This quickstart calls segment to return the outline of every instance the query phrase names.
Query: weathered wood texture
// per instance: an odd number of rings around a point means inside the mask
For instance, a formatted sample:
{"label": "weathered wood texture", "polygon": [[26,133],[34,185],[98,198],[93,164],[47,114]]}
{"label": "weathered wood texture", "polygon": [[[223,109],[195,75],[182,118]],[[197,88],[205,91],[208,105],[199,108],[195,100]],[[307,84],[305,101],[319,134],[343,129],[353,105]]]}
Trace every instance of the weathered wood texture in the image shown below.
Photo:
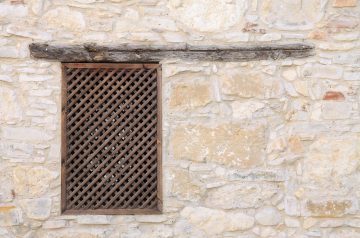
{"label": "weathered wood texture", "polygon": [[180,45],[172,47],[170,46],[146,46],[122,45],[111,47],[100,46],[93,44],[76,45],[72,46],[66,46],[42,44],[33,43],[29,45],[30,52],[32,57],[41,59],[54,60],[64,62],[158,62],[165,59],[174,59],[212,61],[225,61],[229,62],[234,61],[273,60],[284,59],[289,57],[296,58],[301,58],[314,55],[314,48],[312,45],[304,44],[271,45],[261,45],[241,47],[232,47],[198,46]]}
{"label": "weathered wood texture", "polygon": [[158,214],[162,211],[161,164],[161,117],[160,78],[161,67],[157,64],[142,64],[66,63],[61,65],[63,69],[62,142],[62,213],[68,214]]}

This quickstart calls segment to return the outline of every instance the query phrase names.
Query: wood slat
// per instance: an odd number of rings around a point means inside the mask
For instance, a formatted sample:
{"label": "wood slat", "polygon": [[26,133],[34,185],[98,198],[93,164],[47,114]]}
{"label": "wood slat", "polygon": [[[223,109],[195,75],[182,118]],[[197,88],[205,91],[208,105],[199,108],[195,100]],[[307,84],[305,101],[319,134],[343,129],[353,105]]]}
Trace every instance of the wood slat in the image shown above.
{"label": "wood slat", "polygon": [[[121,131],[125,125],[123,126],[117,127],[116,131],[112,131],[116,124],[114,124],[98,139],[103,143],[94,151],[89,150],[85,150],[85,154],[81,156],[86,156],[90,154],[90,156],[87,160],[88,163],[94,156],[95,155],[100,152],[102,148],[104,148],[107,144],[107,142],[115,137],[117,133]],[[78,150],[79,152],[74,154],[70,156],[69,161],[74,160],[75,157],[79,155],[79,153],[84,151],[84,150],[88,144],[84,144],[83,147],[82,147]],[[119,120],[124,120],[127,115],[131,113],[131,110],[128,110],[127,112],[122,115],[121,116]],[[114,118],[117,114],[115,114],[111,117],[110,117],[109,121],[113,120]],[[77,166],[80,162],[76,161],[73,167]],[[103,126],[98,130],[99,132],[103,130],[105,126]],[[112,133],[109,137],[105,137],[110,133]],[[151,99],[147,99],[147,101],[151,102]],[[91,139],[97,134],[95,134],[89,139]],[[144,105],[146,104],[142,105],[142,108],[146,106]],[[136,95],[135,95],[131,98],[135,98]],[[80,169],[83,167],[81,166],[78,168]],[[91,154],[89,153],[94,152]],[[126,105],[129,103],[125,104]]]}
{"label": "wood slat", "polygon": [[161,112],[161,102],[159,89],[161,72],[159,64],[75,63],[65,63],[61,65],[63,70],[62,97],[62,179],[61,210],[63,214],[155,214],[161,212],[159,200],[162,194],[159,188],[159,175],[161,175],[161,147]]}
{"label": "wood slat", "polygon": [[[99,121],[99,125],[102,121],[102,119],[105,119],[110,113],[101,114],[110,106],[113,108],[112,110],[117,107],[119,103],[115,104],[115,107],[112,103],[120,96],[123,91],[127,89],[127,88],[133,81],[136,77],[135,75],[121,90],[116,89],[117,91],[116,95],[104,105],[103,104],[105,101],[110,95],[103,97],[105,98],[98,103],[102,103],[100,104],[96,104],[89,112],[89,114],[91,114],[98,110],[97,115],[98,115],[102,116],[100,120]],[[86,117],[82,117],[82,119],[78,122],[79,124],[74,126],[69,130],[68,134],[70,134],[75,130],[79,128],[80,124],[82,124],[85,120],[89,120],[84,126],[85,128],[89,126],[96,118],[95,116],[90,119]],[[135,70],[132,70],[127,74],[123,80],[127,80]],[[98,109],[102,104],[103,106],[100,110]],[[139,73],[140,76],[140,72],[143,72],[141,70]]]}
{"label": "wood slat", "polygon": [[[144,135],[146,131],[144,131],[138,135],[133,141],[134,144]],[[111,158],[111,156],[109,156],[98,166],[102,166],[108,162]],[[98,180],[103,174],[102,172],[102,174],[97,176],[93,181],[92,183],[99,182],[98,181]],[[118,160],[116,158],[112,160],[112,161],[109,165],[109,166],[113,166]],[[151,126],[154,124],[149,124],[146,128],[146,129],[151,128]],[[88,190],[84,190],[83,193],[79,194],[78,197],[80,196]],[[124,151],[126,153],[129,149],[129,146],[127,150],[124,150],[123,154],[121,155],[124,155]],[[92,194],[99,190],[93,190],[94,191],[89,193]],[[118,148],[119,148],[123,147],[123,143],[120,147],[119,145]],[[110,173],[109,176],[112,176],[113,174],[114,173]],[[99,187],[103,184],[99,183],[101,184],[97,185]],[[121,158],[121,156],[117,156],[117,158]],[[130,136],[127,138],[131,138]],[[129,140],[125,141],[128,142]],[[133,133],[134,134],[137,132]],[[142,124],[141,126],[143,126]],[[94,184],[90,184],[92,185]],[[101,190],[100,192],[102,192]]]}
{"label": "wood slat", "polygon": [[[89,109],[89,107],[92,107],[92,111],[98,107],[99,105],[96,108],[96,105],[94,105],[94,102],[101,96],[107,93],[108,93],[107,97],[105,97],[102,101],[106,100],[106,98],[110,96],[117,88],[116,87],[112,88],[114,89],[109,91],[109,88],[114,85],[117,80],[121,77],[124,71],[123,69],[117,76],[113,78],[109,84],[105,86],[102,90],[98,92],[94,98],[87,104],[89,105],[85,107],[79,112],[77,112],[77,115],[71,118],[71,120],[68,124],[70,125],[74,123],[80,116],[84,114],[85,111]],[[83,104],[79,103],[72,109],[72,112],[74,112]],[[103,84],[99,84],[98,88],[99,87],[100,88]],[[86,101],[87,99],[88,98],[84,98],[83,101]],[[69,113],[68,116],[69,117],[73,114]],[[88,95],[88,97],[91,97],[93,95]],[[76,124],[73,128],[77,128]],[[96,90],[97,90],[97,88],[93,89]],[[89,111],[88,115],[90,113]]]}
{"label": "wood slat", "polygon": [[[95,174],[97,175],[97,177],[93,180],[96,181],[100,177],[107,171],[105,170],[99,174],[96,174],[102,167],[100,166],[102,166],[108,162],[110,160],[111,156],[108,156],[109,159],[104,160],[91,174]],[[89,176],[81,182],[78,186],[78,188],[79,188],[85,185],[85,183],[92,179],[91,175],[87,175]],[[73,183],[77,183],[81,179],[84,174],[79,174],[79,177],[75,179]],[[111,166],[117,162],[116,158],[112,160],[112,161],[109,168],[111,168]],[[120,148],[125,145],[125,143],[129,141],[131,139],[122,142],[122,144],[117,148]],[[76,190],[69,194],[70,198],[71,197],[77,192],[77,189],[74,189]],[[132,142],[134,145],[137,141],[137,139],[133,139]],[[138,120],[134,122],[134,124],[138,123],[139,120]],[[124,152],[127,152],[127,150],[125,150],[122,152],[122,156]],[[138,137],[135,138],[139,138],[139,135]],[[131,136],[127,137],[130,138],[130,137]],[[150,107],[149,109],[151,109]],[[89,184],[88,186],[90,186]]]}
{"label": "wood slat", "polygon": [[166,59],[174,59],[210,61],[223,61],[227,62],[263,60],[275,60],[289,58],[303,58],[315,55],[315,48],[313,44],[299,43],[289,44],[233,45],[231,46],[227,45],[223,46],[195,45],[180,44],[159,46],[147,45],[125,45],[103,46],[94,44],[74,45],[50,45],[42,43],[33,43],[29,45],[30,55],[35,58],[60,61],[63,62],[136,62],[141,63],[145,61],[150,62],[159,62]]}

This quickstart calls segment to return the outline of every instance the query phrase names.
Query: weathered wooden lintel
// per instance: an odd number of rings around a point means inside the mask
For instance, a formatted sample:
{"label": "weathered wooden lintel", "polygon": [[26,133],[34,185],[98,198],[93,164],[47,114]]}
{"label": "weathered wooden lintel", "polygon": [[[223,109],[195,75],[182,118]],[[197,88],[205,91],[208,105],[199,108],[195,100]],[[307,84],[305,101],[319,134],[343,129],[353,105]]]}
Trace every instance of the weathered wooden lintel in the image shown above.
{"label": "weathered wooden lintel", "polygon": [[94,44],[75,45],[71,46],[52,45],[37,43],[33,43],[29,45],[31,56],[35,58],[59,61],[64,62],[159,62],[165,59],[202,60],[203,61],[224,61],[229,62],[263,60],[273,60],[289,58],[302,58],[314,55],[314,46],[302,43],[294,44],[270,45],[261,45],[237,47],[235,46],[218,47],[212,46],[192,46],[188,45],[168,46],[150,46],[128,45],[123,45],[107,47]]}

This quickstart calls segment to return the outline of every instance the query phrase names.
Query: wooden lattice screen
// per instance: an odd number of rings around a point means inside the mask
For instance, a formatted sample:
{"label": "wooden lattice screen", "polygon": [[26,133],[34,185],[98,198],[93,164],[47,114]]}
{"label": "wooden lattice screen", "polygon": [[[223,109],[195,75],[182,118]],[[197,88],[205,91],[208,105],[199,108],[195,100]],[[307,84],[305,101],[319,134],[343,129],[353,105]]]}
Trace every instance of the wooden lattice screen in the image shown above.
{"label": "wooden lattice screen", "polygon": [[161,134],[160,85],[161,72],[159,64],[127,64],[63,63],[62,68],[63,72],[62,97],[62,212],[66,214],[139,214],[160,213],[162,208],[161,169]]}

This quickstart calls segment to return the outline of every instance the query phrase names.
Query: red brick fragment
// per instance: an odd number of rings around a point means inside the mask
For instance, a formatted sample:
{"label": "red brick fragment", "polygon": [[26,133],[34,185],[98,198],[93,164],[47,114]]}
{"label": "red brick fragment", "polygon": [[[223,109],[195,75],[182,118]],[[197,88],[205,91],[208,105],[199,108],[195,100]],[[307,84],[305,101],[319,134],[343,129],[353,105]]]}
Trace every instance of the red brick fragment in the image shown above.
{"label": "red brick fragment", "polygon": [[323,100],[330,100],[341,101],[345,100],[344,94],[340,92],[334,91],[329,91],[324,95]]}

